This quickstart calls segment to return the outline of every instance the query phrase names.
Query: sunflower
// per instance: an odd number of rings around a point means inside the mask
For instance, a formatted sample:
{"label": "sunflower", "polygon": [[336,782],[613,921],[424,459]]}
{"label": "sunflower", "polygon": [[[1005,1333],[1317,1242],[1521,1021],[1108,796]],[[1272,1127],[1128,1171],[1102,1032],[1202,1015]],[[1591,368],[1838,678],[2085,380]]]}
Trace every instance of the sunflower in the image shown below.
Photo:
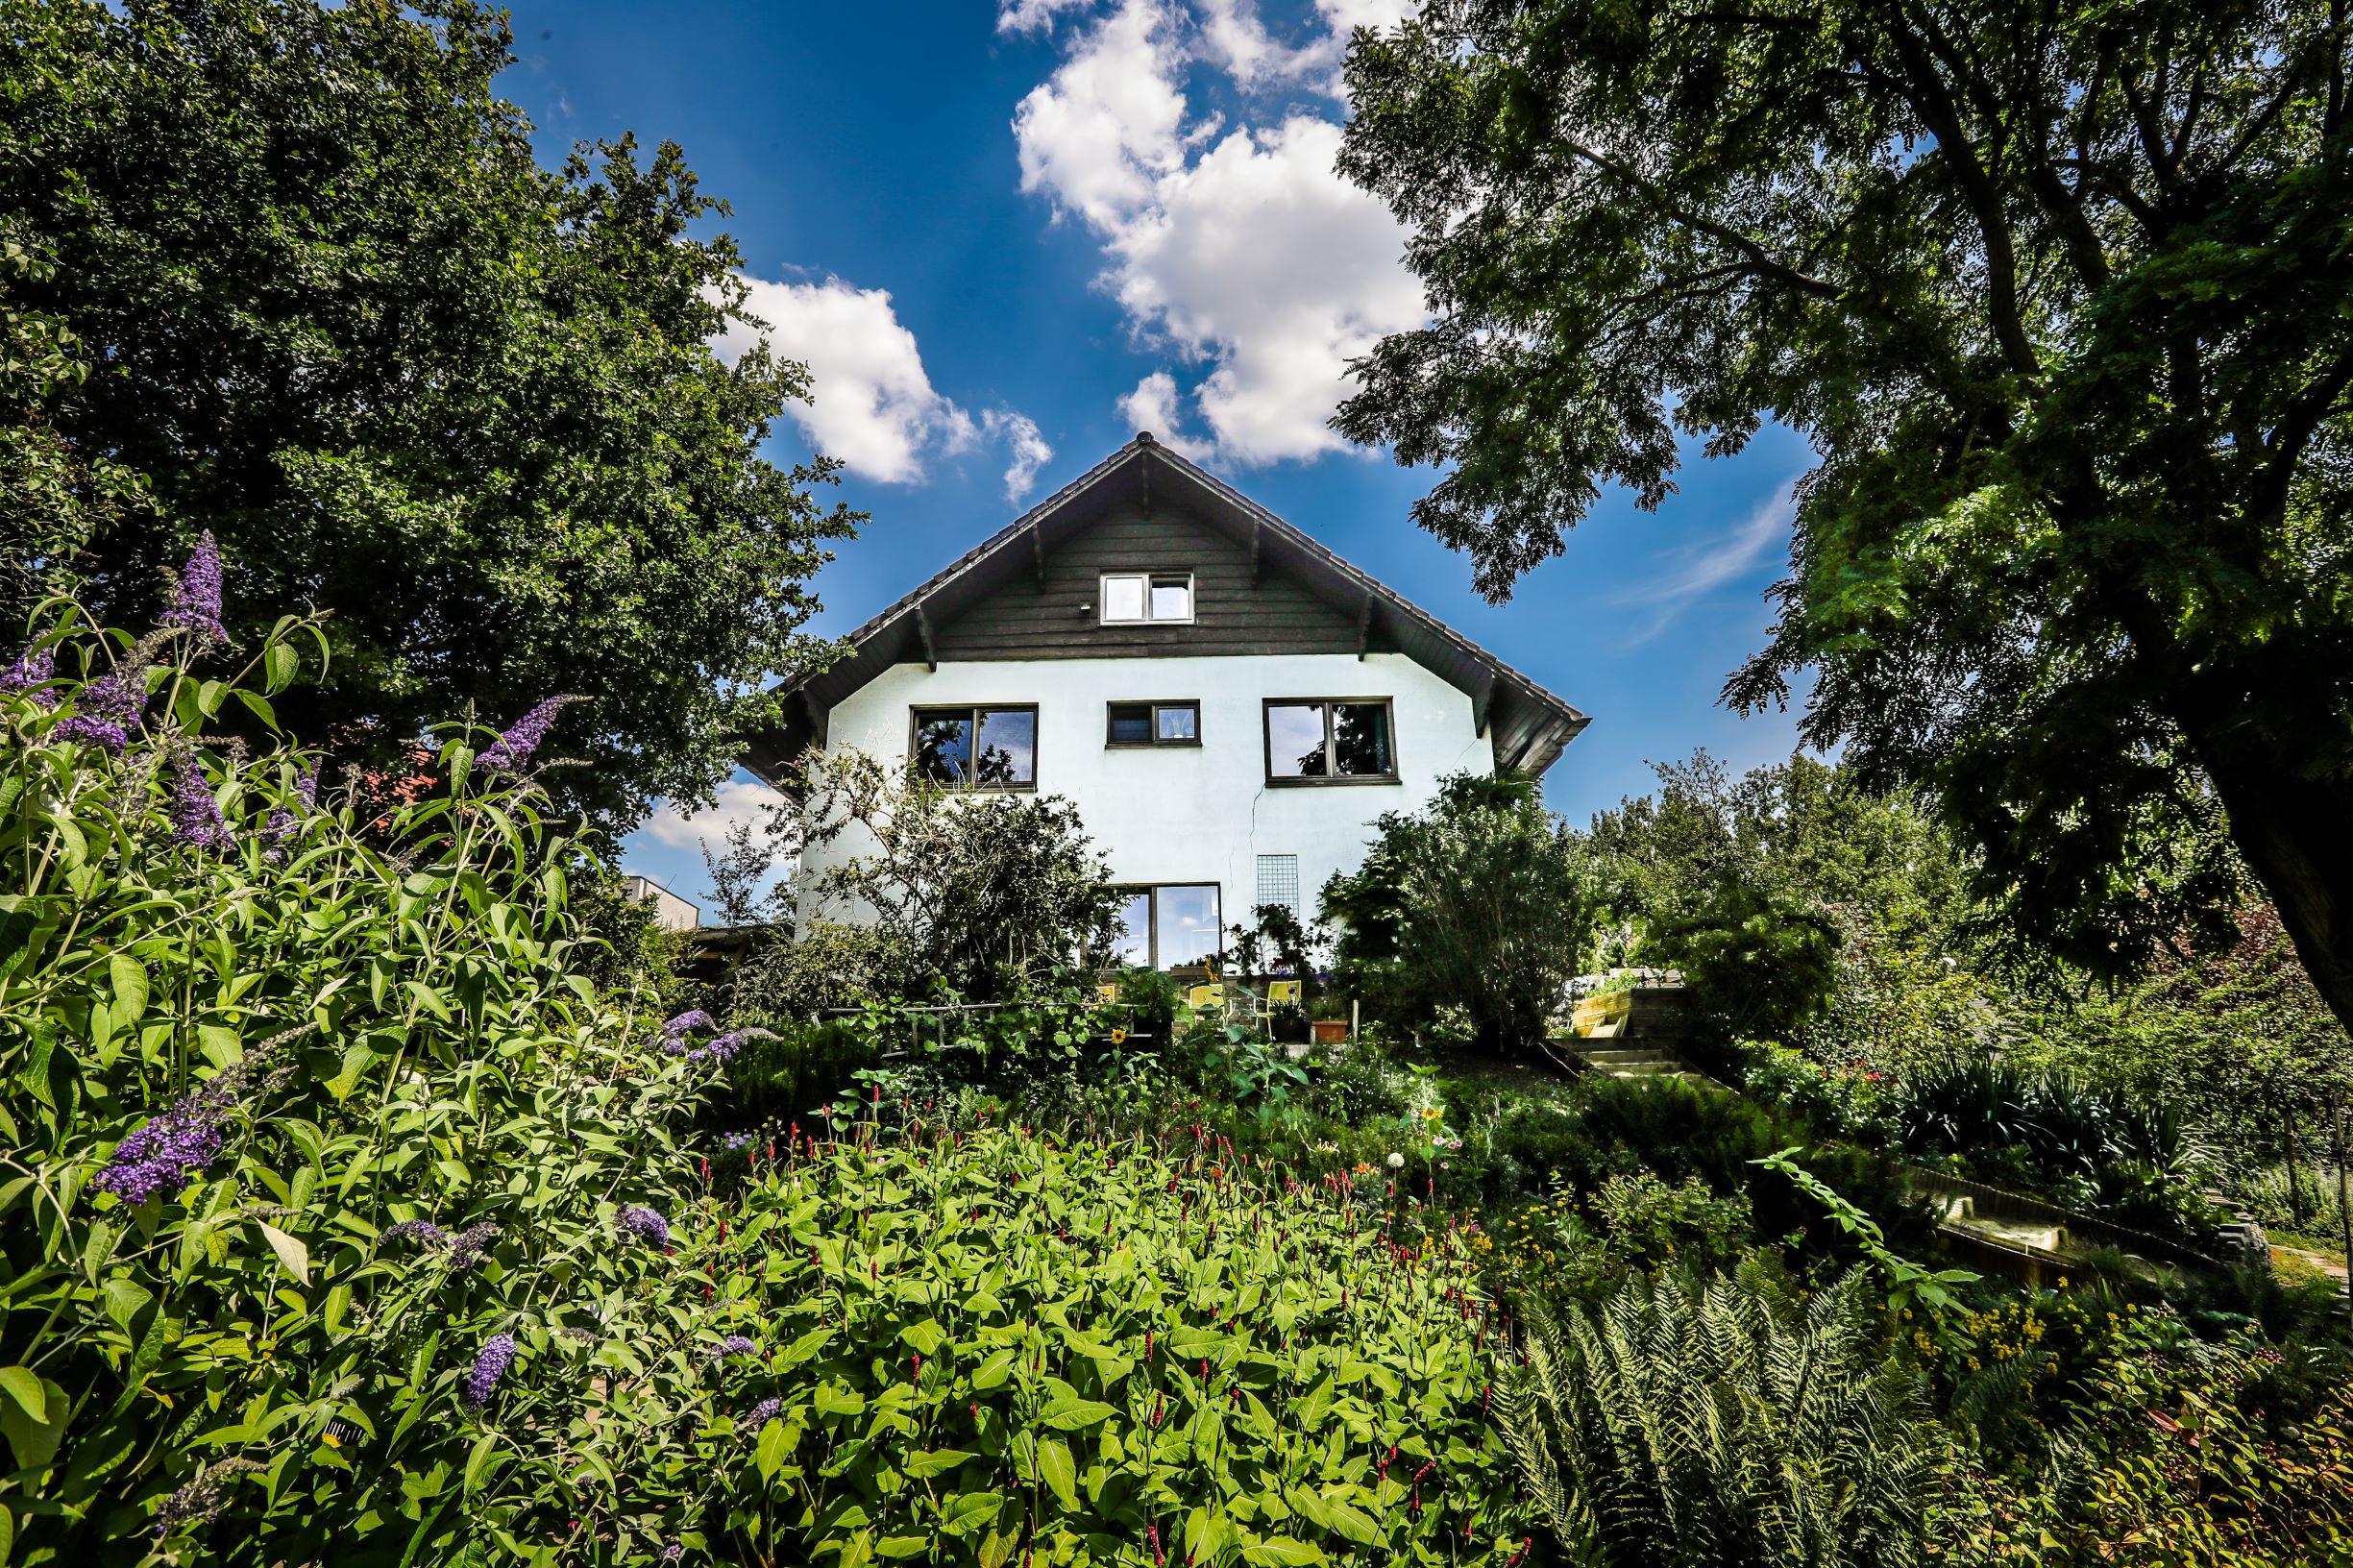
{"label": "sunflower", "polygon": [[1115,1027],[1111,1032],[1111,1040],[1114,1044],[1123,1044],[1128,1037],[1127,1031],[1120,1027]]}

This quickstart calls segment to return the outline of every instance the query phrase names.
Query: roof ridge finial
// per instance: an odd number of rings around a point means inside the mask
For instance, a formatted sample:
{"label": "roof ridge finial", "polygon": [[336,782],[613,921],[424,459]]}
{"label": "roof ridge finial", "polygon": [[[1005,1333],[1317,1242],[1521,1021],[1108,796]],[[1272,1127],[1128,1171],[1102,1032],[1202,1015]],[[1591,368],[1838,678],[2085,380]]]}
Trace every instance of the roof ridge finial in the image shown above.
{"label": "roof ridge finial", "polygon": [[1140,447],[1150,447],[1156,445],[1156,439],[1152,431],[1145,429],[1140,429],[1136,434],[1134,440],[1135,444]]}

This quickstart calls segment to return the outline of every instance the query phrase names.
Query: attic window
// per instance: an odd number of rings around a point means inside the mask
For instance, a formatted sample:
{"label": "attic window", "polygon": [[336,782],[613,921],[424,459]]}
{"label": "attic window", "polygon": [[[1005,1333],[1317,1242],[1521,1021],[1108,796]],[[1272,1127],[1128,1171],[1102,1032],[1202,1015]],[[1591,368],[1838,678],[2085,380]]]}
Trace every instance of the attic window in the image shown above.
{"label": "attic window", "polygon": [[1104,573],[1100,580],[1100,619],[1103,624],[1184,624],[1193,621],[1193,583],[1191,574]]}

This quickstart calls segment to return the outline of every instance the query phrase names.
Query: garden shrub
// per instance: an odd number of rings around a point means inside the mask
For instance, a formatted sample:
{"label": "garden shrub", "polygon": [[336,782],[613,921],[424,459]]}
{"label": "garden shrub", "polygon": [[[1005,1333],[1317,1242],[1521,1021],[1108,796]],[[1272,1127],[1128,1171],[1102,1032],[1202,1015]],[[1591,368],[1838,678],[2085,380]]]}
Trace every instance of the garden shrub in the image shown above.
{"label": "garden shrub", "polygon": [[1039,1562],[1515,1561],[1525,1533],[1502,1448],[1484,1417],[1500,1325],[1480,1297],[1465,1237],[1445,1230],[1404,1247],[1335,1182],[1310,1186],[1272,1177],[1215,1139],[1062,1143],[1010,1127],[918,1125],[803,1150],[750,1192],[712,1279],[753,1348],[730,1363],[729,1425],[718,1441],[748,1457],[763,1487],[730,1507],[726,1527],[738,1549],[844,1564],[876,1557],[1004,1564],[1032,1552]]}
{"label": "garden shrub", "polygon": [[1521,1057],[1545,1035],[1590,943],[1598,894],[1580,845],[1543,809],[1532,779],[1457,774],[1442,781],[1435,798],[1421,814],[1385,813],[1377,821],[1378,836],[1357,872],[1334,877],[1322,891],[1322,919],[1339,927],[1334,968],[1340,988],[1361,998],[1375,1015],[1429,1036],[1435,1029],[1493,1052]]}
{"label": "garden shrub", "polygon": [[486,747],[456,731],[440,747],[438,792],[380,818],[315,799],[313,757],[208,742],[205,726],[227,710],[270,727],[270,694],[296,675],[309,625],[282,621],[248,666],[264,690],[198,673],[217,647],[218,562],[199,554],[161,630],[145,638],[47,635],[0,682],[10,756],[0,779],[0,845],[13,886],[0,900],[0,1132],[10,1150],[0,1191],[6,1317],[0,1321],[0,1421],[12,1462],[0,1484],[0,1531],[20,1562],[135,1562],[155,1552],[224,1562],[443,1562],[487,1547],[551,1558],[572,1518],[608,1558],[649,1560],[679,1537],[680,1421],[706,1399],[698,1288],[662,1245],[693,1180],[673,1134],[727,1042],[652,1027],[601,996],[582,968],[596,956],[566,907],[568,850],[543,821],[528,772],[555,709],[544,703]]}
{"label": "garden shrub", "polygon": [[811,1022],[780,1018],[774,1028],[748,1040],[727,1064],[714,1098],[713,1112],[723,1122],[740,1127],[763,1123],[782,1125],[796,1119],[817,1126],[816,1111],[856,1090],[860,1072],[879,1067],[884,1058],[875,1033],[852,1019],[833,1018]]}

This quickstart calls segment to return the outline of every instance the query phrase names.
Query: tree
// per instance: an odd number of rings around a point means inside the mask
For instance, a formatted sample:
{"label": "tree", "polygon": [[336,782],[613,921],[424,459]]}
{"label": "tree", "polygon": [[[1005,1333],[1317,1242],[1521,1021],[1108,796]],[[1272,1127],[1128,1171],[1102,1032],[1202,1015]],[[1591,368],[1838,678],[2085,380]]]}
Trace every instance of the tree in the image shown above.
{"label": "tree", "polygon": [[[827,943],[896,954],[900,967],[894,976],[903,994],[944,987],[971,999],[1013,996],[1077,964],[1109,959],[1121,897],[1111,886],[1109,867],[1085,830],[1075,806],[1060,796],[980,795],[944,790],[917,769],[897,774],[863,752],[811,753],[798,768],[776,836],[803,856],[795,943]],[[870,941],[838,935],[844,925],[872,933]]]}
{"label": "tree", "polygon": [[2098,973],[2128,974],[2189,920],[2219,940],[2239,893],[2223,830],[2271,894],[2316,984],[2342,1020],[2353,1009],[2353,270],[2343,260],[2353,195],[2345,67],[2353,33],[2335,0],[2158,0],[2123,7],[1961,0],[1799,0],[1786,4],[1434,0],[1419,23],[1352,47],[1344,168],[1414,228],[1408,259],[1428,285],[1435,321],[1376,345],[1336,424],[1355,440],[1393,442],[1400,461],[1451,464],[1416,520],[1476,559],[1479,585],[1494,599],[1553,552],[1607,481],[1655,507],[1672,487],[1679,429],[1730,453],[1770,416],[1802,430],[1823,457],[1799,488],[1794,564],[1772,642],[1727,687],[1742,709],[1786,700],[1792,671],[1818,670],[1802,730],[1818,746],[1839,741],[1868,781],[1924,784],[1981,857],[1979,885],[2021,928]]}
{"label": "tree", "polygon": [[[144,625],[167,567],[208,528],[255,604],[308,603],[333,611],[334,656],[326,684],[280,698],[280,717],[356,764],[384,766],[430,722],[469,711],[503,725],[549,694],[589,697],[561,720],[557,747],[591,765],[548,780],[561,800],[613,826],[633,821],[655,793],[705,799],[730,767],[739,733],[770,717],[760,679],[816,652],[797,632],[817,605],[802,586],[855,518],[812,499],[832,462],[778,470],[758,456],[772,419],[809,387],[804,370],[757,349],[730,367],[707,345],[745,314],[736,253],[674,145],[644,158],[630,138],[578,150],[556,174],[536,165],[522,113],[491,90],[511,54],[504,16],[467,0],[134,2],[118,10],[81,0],[0,0],[0,219],[51,268],[12,277],[12,304],[71,333],[94,372],[4,416],[54,435],[66,453],[143,478],[148,494],[100,520],[76,565],[101,616]],[[229,628],[251,643],[261,622]]]}
{"label": "tree", "polygon": [[1340,984],[1396,1021],[1428,1025],[1459,1009],[1484,1049],[1516,1053],[1542,1038],[1589,944],[1596,903],[1593,883],[1577,840],[1544,810],[1532,779],[1457,774],[1443,781],[1434,801],[1421,814],[1385,813],[1375,821],[1378,837],[1356,873],[1333,876],[1321,892],[1321,918],[1339,926],[1334,966]]}

